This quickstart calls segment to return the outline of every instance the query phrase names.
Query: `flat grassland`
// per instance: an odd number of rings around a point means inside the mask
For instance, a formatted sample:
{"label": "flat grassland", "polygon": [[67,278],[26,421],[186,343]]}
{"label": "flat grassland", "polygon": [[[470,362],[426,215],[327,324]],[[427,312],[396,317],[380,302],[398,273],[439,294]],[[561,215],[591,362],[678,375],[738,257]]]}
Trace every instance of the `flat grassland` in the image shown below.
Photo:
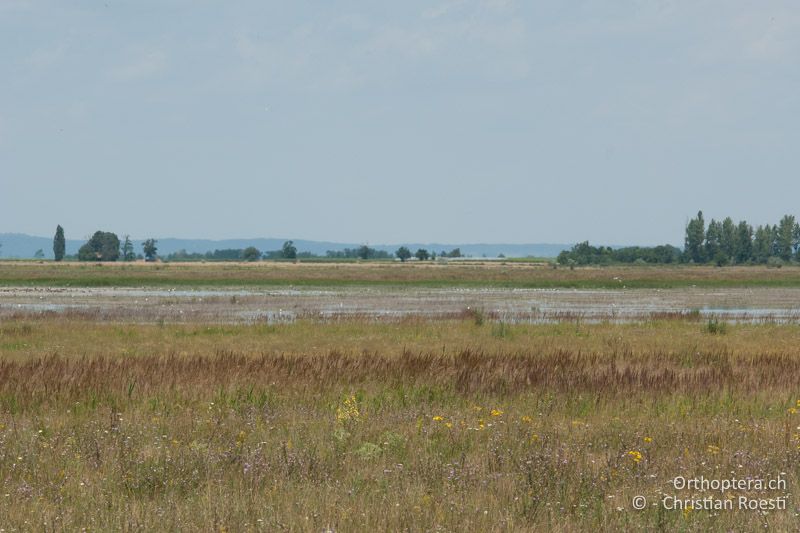
{"label": "flat grassland", "polygon": [[672,288],[697,286],[706,287],[800,287],[800,266],[773,268],[762,266],[724,267],[678,265],[587,267],[571,269],[550,264],[537,263],[486,261],[463,261],[444,263],[399,263],[395,262],[329,263],[312,262],[202,263],[69,263],[0,261],[0,286],[164,287],[236,287],[313,286],[335,287],[346,286],[490,287],[529,288]]}
{"label": "flat grassland", "polygon": [[[457,317],[348,318],[269,324],[115,322],[55,314],[9,316],[0,323],[0,528],[7,530],[87,530],[318,531],[448,531],[711,530],[796,529],[799,503],[794,496],[800,477],[800,326],[792,321],[726,324],[689,314],[621,323],[568,320],[545,324],[507,324],[472,309]],[[324,279],[354,283],[468,283],[542,280],[573,275],[587,281],[618,277],[668,283],[734,283],[738,286],[796,286],[796,269],[630,269],[554,270],[536,267],[448,265],[440,274],[436,267],[352,265],[352,270],[329,273],[322,265],[137,266],[0,265],[0,284],[48,286],[55,278],[74,287],[100,280],[148,280],[143,286],[185,283],[237,286],[303,279],[324,285]],[[660,502],[666,494],[682,498],[788,498],[786,510],[748,511],[667,510]],[[785,489],[708,492],[673,488],[668,481],[676,477],[785,479]],[[634,510],[631,501],[640,494],[649,502],[643,511]]]}

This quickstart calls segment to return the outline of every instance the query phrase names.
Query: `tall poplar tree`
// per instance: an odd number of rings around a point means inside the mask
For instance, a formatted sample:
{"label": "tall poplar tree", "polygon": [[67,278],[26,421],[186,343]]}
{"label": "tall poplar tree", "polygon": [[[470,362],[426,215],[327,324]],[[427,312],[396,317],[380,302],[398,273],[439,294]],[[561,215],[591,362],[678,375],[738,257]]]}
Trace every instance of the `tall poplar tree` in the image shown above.
{"label": "tall poplar tree", "polygon": [[725,255],[728,262],[735,258],[736,238],[736,227],[731,217],[727,217],[723,220],[721,228],[720,245],[722,251]]}
{"label": "tall poplar tree", "polygon": [[794,251],[796,247],[795,232],[795,225],[796,227],[795,217],[790,215],[785,215],[781,220],[778,226],[775,245],[775,249],[776,255],[785,261],[789,261],[792,257]]}
{"label": "tall poplar tree", "polygon": [[747,263],[753,259],[753,228],[744,220],[738,223],[736,232],[735,249],[735,262],[739,264]]}
{"label": "tall poplar tree", "polygon": [[725,262],[724,254],[721,250],[721,246],[722,224],[712,218],[709,224],[706,234],[705,251],[705,256],[708,261],[713,261],[718,264],[721,264]]}
{"label": "tall poplar tree", "polygon": [[129,235],[126,235],[122,247],[122,255],[123,261],[129,262],[134,261],[136,257],[133,244],[130,239]]}
{"label": "tall poplar tree", "polygon": [[702,211],[699,211],[697,217],[690,220],[686,227],[685,248],[685,252],[687,257],[687,261],[691,261],[695,263],[702,263],[705,259],[705,255],[703,247],[703,243],[705,238],[705,226]]}
{"label": "tall poplar tree", "polygon": [[65,241],[64,232],[63,228],[58,224],[57,227],[53,242],[53,248],[55,261],[62,261],[65,254]]}

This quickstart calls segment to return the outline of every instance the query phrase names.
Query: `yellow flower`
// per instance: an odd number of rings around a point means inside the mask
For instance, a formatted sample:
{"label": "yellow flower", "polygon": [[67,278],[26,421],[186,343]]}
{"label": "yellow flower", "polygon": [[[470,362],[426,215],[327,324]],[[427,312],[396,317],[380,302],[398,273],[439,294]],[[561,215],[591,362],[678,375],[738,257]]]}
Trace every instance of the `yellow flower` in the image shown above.
{"label": "yellow flower", "polygon": [[532,423],[532,417],[526,415],[521,417],[521,421],[528,424]]}
{"label": "yellow flower", "polygon": [[650,437],[647,436],[643,439],[645,443],[651,443],[653,439]]}
{"label": "yellow flower", "polygon": [[800,400],[799,398],[796,402],[796,407],[800,408]]}
{"label": "yellow flower", "polygon": [[788,414],[792,414],[793,415],[797,413],[799,411],[794,407],[792,407],[787,410]]}
{"label": "yellow flower", "polygon": [[446,422],[445,425],[448,429],[452,428],[452,423],[448,422]]}
{"label": "yellow flower", "polygon": [[360,418],[360,414],[355,396],[352,395],[343,401],[342,405],[337,408],[336,417],[337,422],[342,423],[350,421],[358,421]]}
{"label": "yellow flower", "polygon": [[503,411],[498,409],[492,409],[491,413],[491,416],[496,417],[501,416],[503,413]]}
{"label": "yellow flower", "polygon": [[708,445],[707,448],[707,452],[711,454],[715,454],[719,453],[720,449],[718,446],[712,445]]}
{"label": "yellow flower", "polygon": [[438,416],[433,416],[432,420],[438,422],[443,420],[443,418],[444,417],[436,415]]}
{"label": "yellow flower", "polygon": [[638,451],[634,450],[632,450],[626,453],[636,464],[640,463],[643,457],[642,453]]}

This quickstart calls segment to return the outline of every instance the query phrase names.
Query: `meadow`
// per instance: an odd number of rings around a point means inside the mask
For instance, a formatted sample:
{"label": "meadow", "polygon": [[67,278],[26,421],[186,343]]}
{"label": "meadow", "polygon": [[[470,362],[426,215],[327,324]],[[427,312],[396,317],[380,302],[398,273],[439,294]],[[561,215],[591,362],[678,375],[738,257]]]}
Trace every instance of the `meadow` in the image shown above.
{"label": "meadow", "polygon": [[[48,316],[7,320],[0,325],[0,519],[5,530],[201,530],[212,531],[498,530],[676,530],[693,531],[797,527],[797,504],[791,500],[787,511],[757,512],[670,511],[653,504],[638,512],[630,504],[636,494],[656,505],[674,476],[785,477],[789,494],[800,479],[799,326],[786,324],[744,324],[715,329],[705,321],[680,318],[635,323],[508,325],[475,316],[454,320],[409,319],[383,322],[352,320],[266,325],[107,324]],[[688,498],[693,491],[671,491]]]}
{"label": "meadow", "polygon": [[0,286],[53,287],[285,287],[371,287],[411,286],[420,287],[582,288],[587,289],[713,287],[800,287],[800,267],[737,266],[725,267],[678,265],[578,267],[573,269],[549,263],[532,263],[511,260],[507,261],[466,261],[407,263],[384,261],[345,263],[298,262],[210,263],[104,263],[0,261]]}
{"label": "meadow", "polygon": [[[0,529],[5,531],[122,530],[273,531],[620,531],[796,530],[799,506],[793,495],[800,477],[800,327],[795,320],[724,321],[694,312],[645,315],[626,321],[585,321],[573,315],[550,323],[508,323],[490,309],[472,308],[436,316],[302,316],[284,323],[178,320],[175,312],[153,321],[124,310],[140,305],[123,296],[113,296],[121,312],[101,318],[92,313],[10,312],[0,316]],[[148,286],[239,287],[251,284],[375,284],[480,283],[573,283],[571,276],[590,284],[614,277],[657,283],[723,286],[794,287],[796,269],[626,268],[562,270],[530,265],[337,265],[332,273],[318,265],[66,265],[0,264],[2,284],[49,287],[56,278],[72,287],[110,281]],[[786,510],[712,511],[700,508],[666,509],[661,500],[669,494],[684,499],[786,498]],[[784,479],[781,489],[716,492],[675,488],[669,482],[678,476],[717,479]],[[644,510],[633,508],[634,496],[646,497]]]}

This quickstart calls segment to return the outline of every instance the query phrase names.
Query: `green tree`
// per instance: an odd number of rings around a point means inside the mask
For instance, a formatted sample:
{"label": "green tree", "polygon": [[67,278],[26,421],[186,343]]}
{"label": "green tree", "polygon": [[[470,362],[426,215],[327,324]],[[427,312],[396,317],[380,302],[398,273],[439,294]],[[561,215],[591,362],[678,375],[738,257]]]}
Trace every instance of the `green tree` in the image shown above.
{"label": "green tree", "polygon": [[261,252],[256,248],[251,246],[244,249],[242,253],[242,258],[244,261],[253,262],[258,260],[261,256]]}
{"label": "green tree", "polygon": [[699,211],[697,217],[690,220],[686,227],[685,248],[686,260],[696,263],[703,263],[705,260],[705,251],[703,247],[703,243],[705,238],[705,226],[702,211]]}
{"label": "green tree", "polygon": [[739,264],[747,263],[753,259],[753,228],[745,221],[740,221],[736,229],[735,248],[735,262]]}
{"label": "green tree", "polygon": [[284,243],[282,249],[282,257],[285,259],[291,259],[293,260],[297,258],[297,248],[294,246],[293,241],[289,240]]}
{"label": "green tree", "polygon": [[800,223],[796,223],[793,231],[794,239],[794,253],[796,258],[800,259],[800,257],[796,257],[800,254]]}
{"label": "green tree", "polygon": [[795,217],[790,215],[785,215],[781,220],[777,229],[775,243],[775,254],[783,260],[788,261],[792,259],[792,256],[797,246],[797,242],[795,238],[795,228],[796,224]]}
{"label": "green tree", "polygon": [[423,261],[428,260],[430,256],[429,252],[425,249],[418,249],[415,254],[415,256],[418,260]]}
{"label": "green tree", "polygon": [[713,219],[710,222],[706,231],[705,248],[705,256],[706,260],[711,260],[718,264],[724,261],[724,255],[721,249],[722,225]]}
{"label": "green tree", "polygon": [[65,253],[65,239],[64,232],[63,228],[59,225],[57,225],[56,231],[53,242],[53,248],[55,261],[62,261],[64,257]]}
{"label": "green tree", "polygon": [[779,229],[778,225],[771,225],[773,226],[766,225],[769,231],[770,245],[770,253],[773,257],[778,255],[779,251],[778,237],[779,235]]}
{"label": "green tree", "polygon": [[144,241],[142,245],[145,261],[152,262],[156,260],[157,254],[157,240],[151,238]]}
{"label": "green tree", "polygon": [[78,250],[78,259],[82,261],[116,261],[119,257],[120,242],[116,234],[109,232],[98,231]]}
{"label": "green tree", "polygon": [[134,261],[136,257],[133,244],[130,239],[129,235],[126,235],[122,247],[122,257],[123,261],[129,262]]}
{"label": "green tree", "polygon": [[411,252],[410,251],[407,247],[403,246],[401,246],[395,253],[396,257],[400,259],[402,263],[403,262],[404,262],[412,256]]}
{"label": "green tree", "polygon": [[732,261],[735,257],[736,239],[736,227],[731,217],[726,217],[723,221],[721,226],[720,243],[720,247],[728,262]]}
{"label": "green tree", "polygon": [[772,232],[770,226],[766,225],[767,226],[758,226],[754,232],[753,247],[753,251],[752,255],[754,260],[759,263],[766,263],[768,259],[772,254]]}
{"label": "green tree", "polygon": [[363,245],[358,248],[357,256],[361,259],[364,260],[368,260],[371,256],[372,249],[367,245]]}

